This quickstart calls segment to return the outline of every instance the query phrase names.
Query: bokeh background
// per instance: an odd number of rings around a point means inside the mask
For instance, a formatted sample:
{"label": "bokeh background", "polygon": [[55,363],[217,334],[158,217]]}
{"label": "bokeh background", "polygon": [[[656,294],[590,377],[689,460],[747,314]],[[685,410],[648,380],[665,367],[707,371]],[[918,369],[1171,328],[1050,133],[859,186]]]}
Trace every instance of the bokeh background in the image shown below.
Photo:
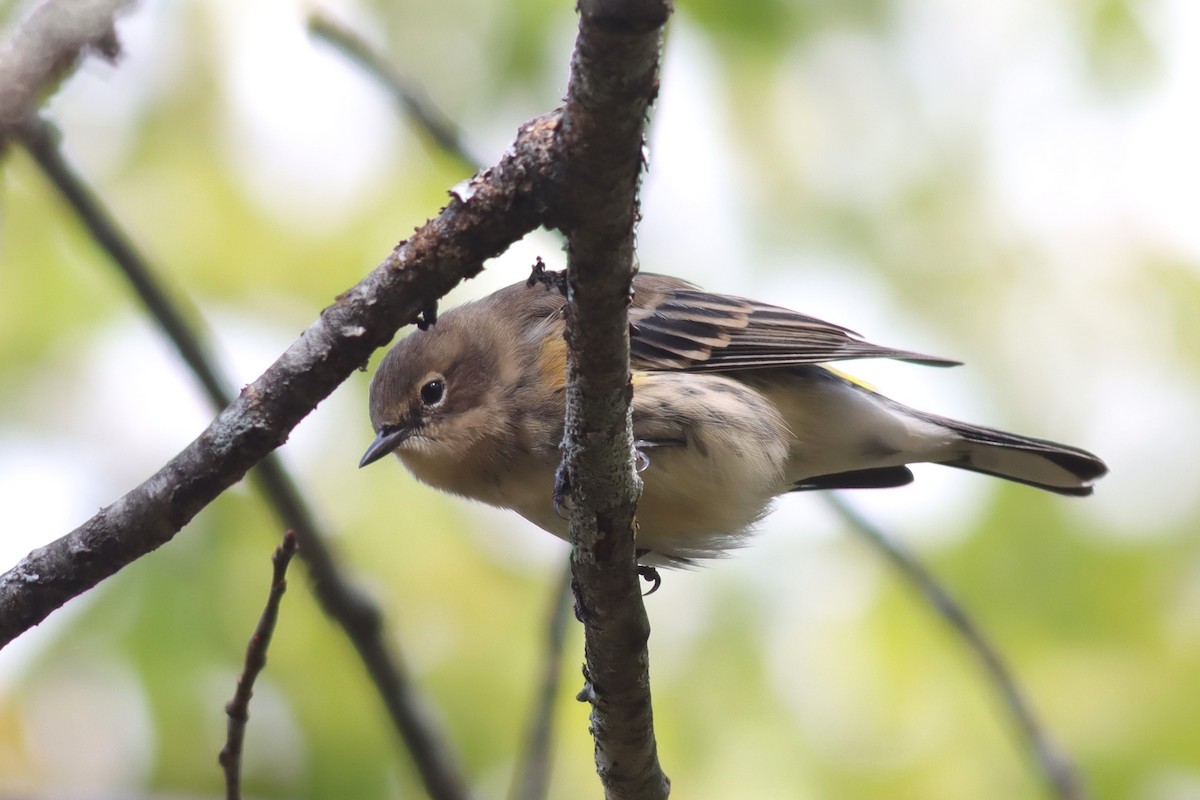
{"label": "bokeh background", "polygon": [[[919,554],[1004,652],[1038,712],[1098,798],[1200,799],[1200,189],[1200,5],[1191,0],[850,0],[846,2],[680,0],[669,32],[660,100],[654,113],[638,251],[643,268],[685,276],[710,289],[753,296],[848,325],[876,341],[961,358],[968,366],[947,372],[897,364],[853,365],[883,392],[926,409],[1090,447],[1113,468],[1091,500],[1065,499],[937,467],[920,468],[914,486],[848,498]],[[69,156],[217,343],[239,384],[253,379],[333,299],[443,204],[447,189],[468,173],[425,141],[358,69],[304,32],[308,5],[288,0],[143,0],[118,25],[126,54],[116,68],[90,59],[47,104]],[[816,497],[785,497],[749,548],[696,572],[672,573],[649,600],[653,688],[661,757],[679,798],[1036,798],[1044,789],[976,662],[920,598]],[[269,556],[281,533],[256,494],[242,486],[221,497],[172,542],[69,605],[0,653],[0,795],[31,797],[218,797],[224,710],[269,582]],[[200,432],[213,415],[110,265],[23,152],[5,158],[0,239],[0,560],[4,569],[139,483]],[[392,463],[355,469],[369,440],[365,374],[355,376],[303,423],[283,451],[347,565],[386,610],[393,634],[457,747],[480,797],[505,797],[541,665],[545,622],[566,546],[514,517],[433,493]],[[251,707],[245,788],[256,797],[393,798],[421,796],[418,782],[343,635],[317,611],[297,563],[270,658]],[[571,3],[545,0],[325,1],[318,6],[359,30],[461,125],[477,151],[494,161],[525,119],[553,108],[564,94],[576,22]],[[582,639],[574,626],[564,654],[552,797],[599,797],[584,706],[575,702]],[[451,304],[523,278],[535,256],[562,265],[557,239],[533,235],[453,294]],[[9,25],[25,7],[1,4]]]}

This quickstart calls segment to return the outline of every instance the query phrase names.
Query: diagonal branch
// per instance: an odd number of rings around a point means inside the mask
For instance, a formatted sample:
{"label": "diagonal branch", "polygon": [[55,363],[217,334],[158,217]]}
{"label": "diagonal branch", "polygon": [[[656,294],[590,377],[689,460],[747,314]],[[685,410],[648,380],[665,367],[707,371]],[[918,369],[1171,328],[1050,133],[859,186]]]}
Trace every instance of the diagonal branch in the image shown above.
{"label": "diagonal branch", "polygon": [[194,330],[177,304],[167,295],[147,261],[138,251],[104,206],[63,157],[57,129],[40,117],[34,117],[18,131],[20,142],[87,228],[90,235],[112,260],[164,334],[174,345],[180,356],[196,378],[210,403],[218,412],[233,400],[228,378],[222,372],[204,341]]}
{"label": "diagonal branch", "polygon": [[89,50],[113,61],[120,53],[114,29],[114,17],[131,0],[42,0],[27,15],[0,49],[0,137],[4,137],[28,122],[40,106],[46,94],[71,72],[81,56]]}
{"label": "diagonal branch", "polygon": [[558,117],[551,115],[526,123],[500,164],[476,177],[437,217],[420,228],[362,281],[340,296],[263,375],[242,390],[238,398],[193,442],[151,478],[66,536],[32,552],[0,578],[0,647],[40,621],[56,608],[171,539],[191,518],[285,440],[293,427],[355,370],[365,364],[373,350],[389,341],[400,326],[412,321],[463,278],[479,273],[485,260],[497,255],[536,226],[544,212],[536,191],[539,175],[549,172],[546,165],[553,160],[553,131]]}
{"label": "diagonal branch", "polygon": [[1049,787],[1060,800],[1086,800],[1088,794],[1070,762],[1060,751],[1044,730],[1031,706],[1004,660],[960,604],[947,592],[918,560],[884,532],[864,517],[837,493],[825,493],[825,499],[850,527],[866,537],[891,563],[902,576],[921,592],[943,619],[976,657],[1010,713],[1019,734],[1026,742]]}
{"label": "diagonal branch", "polygon": [[[300,555],[308,567],[314,592],[324,611],[342,627],[360,656],[432,797],[459,798],[466,796],[461,768],[455,763],[444,736],[421,707],[399,655],[393,652],[384,636],[381,614],[375,605],[345,578],[298,487],[274,453],[261,460],[249,474],[282,524],[293,531],[300,545]],[[126,278],[162,330],[173,343],[201,385],[213,408],[218,412],[233,401],[228,382],[213,354],[160,284],[146,258],[137,250],[104,206],[64,159],[52,126],[36,118],[21,131],[22,143]]]}
{"label": "diagonal branch", "polygon": [[311,35],[326,42],[340,52],[378,82],[388,93],[394,102],[438,148],[454,157],[465,166],[478,170],[484,162],[470,152],[457,125],[438,110],[419,87],[407,80],[383,57],[368,46],[358,35],[321,11],[315,9],[308,16],[308,28]]}
{"label": "diagonal branch", "polygon": [[597,769],[608,798],[665,798],[671,785],[659,766],[652,717],[647,648],[649,625],[641,598],[633,533],[636,502],[641,486],[633,465],[628,316],[644,129],[649,108],[657,93],[662,33],[672,8],[662,0],[584,0],[579,4],[580,24],[559,138],[565,159],[556,223],[567,235],[568,271],[567,339],[569,350],[566,426],[561,474],[571,491],[572,565],[578,615],[585,625],[586,686],[580,697],[590,702]]}

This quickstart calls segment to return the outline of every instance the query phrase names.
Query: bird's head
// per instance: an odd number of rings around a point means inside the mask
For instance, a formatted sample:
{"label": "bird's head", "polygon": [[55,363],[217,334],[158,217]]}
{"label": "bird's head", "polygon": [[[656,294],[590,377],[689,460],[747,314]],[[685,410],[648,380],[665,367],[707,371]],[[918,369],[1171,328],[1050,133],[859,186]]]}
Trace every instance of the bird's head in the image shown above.
{"label": "bird's head", "polygon": [[494,402],[498,371],[494,341],[451,312],[427,330],[415,331],[397,344],[383,360],[370,385],[370,419],[377,436],[360,461],[361,468],[395,452],[415,472],[419,462],[434,462],[449,466],[466,459],[474,447],[482,441],[497,422],[489,404]]}

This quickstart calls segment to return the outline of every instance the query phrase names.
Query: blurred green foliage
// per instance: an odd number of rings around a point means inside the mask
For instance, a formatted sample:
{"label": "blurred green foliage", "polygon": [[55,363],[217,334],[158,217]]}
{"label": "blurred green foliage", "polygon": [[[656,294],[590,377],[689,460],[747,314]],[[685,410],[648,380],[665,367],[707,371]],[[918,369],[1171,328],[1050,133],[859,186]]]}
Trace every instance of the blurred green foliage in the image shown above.
{"label": "blurred green foliage", "polygon": [[[668,43],[663,109],[688,90],[700,101],[676,137],[655,143],[693,159],[683,171],[651,161],[650,178],[677,200],[722,174],[703,219],[667,201],[644,207],[641,264],[743,293],[821,290],[835,272],[843,284],[868,286],[889,319],[918,319],[950,355],[970,357],[983,417],[1097,448],[1115,467],[1096,500],[1077,503],[1003,485],[956,506],[946,535],[920,536],[931,512],[897,507],[890,517],[1005,653],[1048,727],[1099,798],[1200,798],[1200,546],[1196,534],[1194,401],[1200,400],[1197,250],[1128,197],[1111,200],[1122,213],[1082,225],[1010,202],[998,120],[1012,103],[1045,87],[1004,76],[1035,74],[1084,107],[1080,127],[1150,104],[1166,79],[1177,2],[987,3],[977,26],[945,3],[680,3]],[[822,517],[819,505],[786,500],[796,531],[692,574],[674,574],[648,603],[660,754],[678,797],[1034,798],[1044,790],[977,665],[931,610],[860,541]],[[277,91],[337,63],[327,48],[303,43],[301,6],[277,3],[240,62],[238,32],[258,18],[216,5],[178,3],[139,9],[121,26],[128,62],[112,70],[86,65],[48,108],[76,165],[227,353],[274,353],[438,207],[463,172],[395,118],[386,130],[339,130],[321,158],[293,159],[276,186],[254,188],[269,159],[249,141],[259,123],[235,120],[264,108],[296,132],[387,98],[343,75],[336,91],[302,85],[310,105],[277,106],[272,92],[235,102],[239,71],[276,66]],[[226,494],[168,545],[119,574],[0,656],[0,793],[30,796],[219,795],[223,712],[266,592],[279,528],[256,495],[241,488]],[[383,606],[396,642],[447,729],[480,796],[505,797],[541,666],[547,604],[566,550],[537,532],[417,486],[395,465],[353,469],[368,440],[364,376],[355,377],[305,423],[285,450],[344,564]],[[186,377],[109,347],[140,313],[121,280],[25,155],[13,149],[6,160],[0,255],[0,488],[32,450],[47,453],[87,491],[71,498],[55,483],[31,510],[8,494],[14,538],[61,505],[87,515],[149,474],[204,425]],[[248,730],[245,789],[254,797],[376,798],[421,796],[420,784],[345,637],[317,610],[297,562]],[[552,109],[564,92],[574,21],[570,4],[531,0],[492,5],[463,1],[356,4],[346,15],[493,155],[526,117]],[[552,797],[598,797],[584,706],[574,702],[582,644],[573,626],[559,695]],[[804,563],[839,565],[828,594],[809,593]],[[378,166],[351,180],[359,138],[381,142]],[[523,278],[524,251],[477,283]],[[716,120],[716,151],[697,150],[698,123]],[[88,99],[142,93],[124,112]],[[169,441],[144,441],[153,419],[179,433]],[[1018,128],[1049,131],[1055,120],[1031,115]],[[134,388],[178,382],[165,396]]]}

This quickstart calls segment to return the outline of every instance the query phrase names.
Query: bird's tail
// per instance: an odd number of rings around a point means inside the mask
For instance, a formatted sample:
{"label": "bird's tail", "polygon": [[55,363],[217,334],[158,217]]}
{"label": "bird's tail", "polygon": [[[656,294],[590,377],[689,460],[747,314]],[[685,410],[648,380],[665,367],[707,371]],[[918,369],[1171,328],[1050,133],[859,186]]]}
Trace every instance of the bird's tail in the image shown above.
{"label": "bird's tail", "polygon": [[959,437],[960,443],[955,448],[955,456],[946,460],[938,459],[938,463],[999,477],[1065,495],[1084,496],[1092,494],[1094,482],[1107,473],[1108,469],[1102,460],[1086,450],[1046,440],[1022,436],[991,428],[967,424],[947,418],[909,410],[924,420],[948,429]]}

